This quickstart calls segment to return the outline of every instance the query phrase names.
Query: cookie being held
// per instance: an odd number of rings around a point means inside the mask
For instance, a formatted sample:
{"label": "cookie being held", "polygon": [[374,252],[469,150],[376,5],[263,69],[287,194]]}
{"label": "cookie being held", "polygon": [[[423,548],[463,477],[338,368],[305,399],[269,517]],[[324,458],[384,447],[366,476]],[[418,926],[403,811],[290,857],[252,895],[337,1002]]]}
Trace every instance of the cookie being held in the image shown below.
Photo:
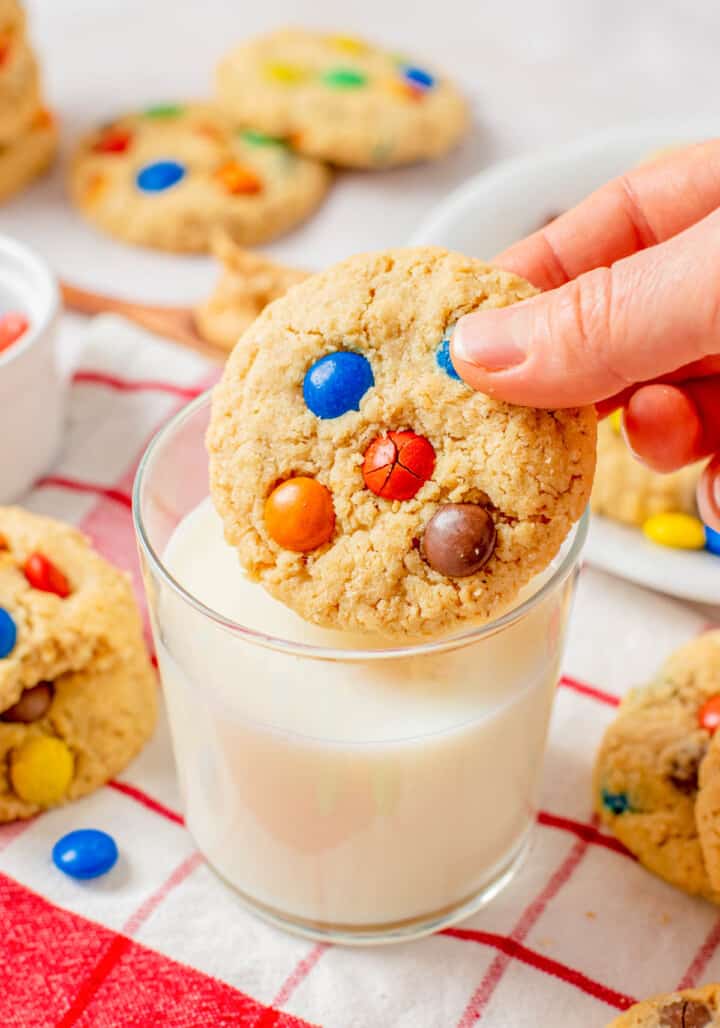
{"label": "cookie being held", "polygon": [[606,825],[647,869],[687,892],[720,903],[720,847],[706,853],[701,836],[713,826],[703,829],[695,814],[706,781],[714,791],[719,783],[703,766],[720,742],[713,738],[716,725],[712,711],[720,709],[720,631],[702,635],[673,653],[651,684],[628,693],[621,705],[616,719],[607,730],[595,763],[594,791],[596,807]]}
{"label": "cookie being held", "polygon": [[712,984],[704,987],[679,991],[663,995],[634,1005],[610,1023],[606,1028],[714,1028],[720,1025],[720,985]]}
{"label": "cookie being held", "polygon": [[304,154],[341,166],[364,168],[386,167],[443,156],[465,133],[469,122],[468,107],[456,87],[446,79],[406,58],[387,52],[360,38],[300,29],[283,29],[241,44],[222,61],[217,74],[217,100],[235,121],[292,140],[294,146]]}
{"label": "cookie being held", "polygon": [[329,187],[330,173],[323,165],[298,155],[281,140],[257,131],[237,130],[219,109],[208,103],[165,104],[120,117],[82,139],[74,155],[69,178],[70,195],[78,208],[97,227],[126,242],[180,252],[207,252],[213,234],[222,229],[243,246],[266,241],[297,225],[319,205]]}
{"label": "cookie being held", "polygon": [[16,508],[0,508],[0,822],[29,817],[41,810],[87,794],[121,771],[147,740],[156,722],[157,686],[143,640],[140,618],[128,579],[94,552],[82,534],[67,525]]}
{"label": "cookie being held", "polygon": [[431,247],[399,249],[357,256],[303,282],[263,311],[232,353],[215,393],[208,439],[212,495],[228,540],[251,575],[305,619],[324,626],[408,637],[444,633],[493,616],[512,602],[522,586],[549,564],[587,503],[594,468],[595,416],[591,409],[550,412],[509,406],[474,392],[458,378],[449,358],[449,333],[460,315],[486,306],[503,306],[535,294],[534,288],[520,278],[458,254]]}

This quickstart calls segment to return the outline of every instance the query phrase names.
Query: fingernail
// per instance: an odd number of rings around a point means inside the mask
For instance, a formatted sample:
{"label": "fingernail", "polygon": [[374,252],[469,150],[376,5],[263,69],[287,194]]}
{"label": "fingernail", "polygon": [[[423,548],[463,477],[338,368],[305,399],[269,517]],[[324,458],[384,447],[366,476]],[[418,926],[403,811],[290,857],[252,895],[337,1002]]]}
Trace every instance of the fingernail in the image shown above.
{"label": "fingernail", "polygon": [[457,323],[452,338],[452,355],[462,361],[491,372],[503,371],[521,364],[526,359],[526,352],[514,337],[512,329],[513,319],[500,312],[481,312],[462,317]]}

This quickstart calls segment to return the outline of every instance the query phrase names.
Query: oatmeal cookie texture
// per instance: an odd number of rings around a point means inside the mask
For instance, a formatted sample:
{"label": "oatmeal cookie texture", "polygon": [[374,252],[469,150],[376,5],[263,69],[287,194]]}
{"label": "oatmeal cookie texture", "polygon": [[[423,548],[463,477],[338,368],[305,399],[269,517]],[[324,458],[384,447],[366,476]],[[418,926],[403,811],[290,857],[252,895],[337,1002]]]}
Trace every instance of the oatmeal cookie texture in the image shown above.
{"label": "oatmeal cookie texture", "polygon": [[512,407],[473,392],[458,378],[449,359],[448,334],[461,314],[484,307],[503,306],[535,294],[534,288],[519,278],[472,259],[437,248],[408,248],[357,256],[303,282],[267,308],[242,337],[215,392],[208,439],[212,495],[228,539],[251,576],[309,621],[322,625],[400,636],[442,633],[496,614],[551,560],[586,505],[591,486],[595,451],[595,414],[589,409],[550,412]]}
{"label": "oatmeal cookie texture", "polygon": [[140,617],[127,578],[96,554],[82,535],[73,528],[16,508],[0,508],[0,822],[28,817],[45,808],[88,794],[120,771],[141,748],[155,727],[158,688],[144,645]]}
{"label": "oatmeal cookie texture", "polygon": [[700,988],[678,991],[664,995],[636,1004],[609,1024],[606,1028],[713,1028],[720,1025],[720,985],[711,984]]}
{"label": "oatmeal cookie texture", "polygon": [[720,631],[704,634],[673,653],[651,684],[631,691],[622,702],[616,720],[609,726],[597,757],[594,781],[594,794],[597,810],[614,835],[652,872],[689,893],[720,903],[720,851],[717,822],[720,787],[720,736],[714,735],[720,722]]}
{"label": "oatmeal cookie texture", "polygon": [[57,129],[52,115],[45,108],[37,110],[30,125],[20,136],[0,150],[0,201],[5,199],[21,189],[45,171],[53,161],[57,147]]}
{"label": "oatmeal cookie texture", "polygon": [[217,100],[235,121],[290,139],[301,152],[337,165],[365,168],[389,166],[442,156],[464,135],[470,122],[466,102],[452,83],[404,55],[391,54],[360,38],[287,28],[241,44],[222,61],[217,72]]}
{"label": "oatmeal cookie texture", "polygon": [[160,104],[115,119],[84,138],[74,154],[69,175],[69,191],[76,206],[97,227],[126,242],[177,252],[207,252],[213,233],[222,228],[241,246],[267,241],[298,224],[318,206],[329,187],[330,173],[321,163],[299,156],[282,140],[257,131],[237,129],[214,105],[206,103]]}

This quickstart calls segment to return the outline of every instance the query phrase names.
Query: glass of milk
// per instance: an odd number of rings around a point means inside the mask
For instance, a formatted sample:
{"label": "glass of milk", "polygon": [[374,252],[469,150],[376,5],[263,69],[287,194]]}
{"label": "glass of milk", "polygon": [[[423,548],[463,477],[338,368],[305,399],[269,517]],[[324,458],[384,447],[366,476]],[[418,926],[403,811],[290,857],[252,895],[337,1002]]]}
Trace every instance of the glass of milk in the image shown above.
{"label": "glass of milk", "polygon": [[387,942],[415,937],[444,927],[476,911],[510,881],[528,850],[550,714],[585,523],[573,530],[557,560],[500,618],[449,637],[404,643],[313,626],[273,599],[245,575],[208,498],[208,472],[204,441],[211,406],[207,394],[186,408],[157,435],[144,457],[135,486],[136,528],[188,828],[208,862],[255,912],[283,928],[316,938],[347,943]]}

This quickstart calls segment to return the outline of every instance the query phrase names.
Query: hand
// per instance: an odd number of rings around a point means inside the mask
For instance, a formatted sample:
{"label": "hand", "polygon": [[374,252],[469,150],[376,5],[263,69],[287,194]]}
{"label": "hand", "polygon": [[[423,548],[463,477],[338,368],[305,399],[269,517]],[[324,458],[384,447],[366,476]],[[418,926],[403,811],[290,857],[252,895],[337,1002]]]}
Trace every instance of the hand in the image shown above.
{"label": "hand", "polygon": [[702,519],[720,531],[720,140],[681,150],[634,169],[595,192],[581,204],[498,256],[494,262],[550,292],[509,308],[472,313],[459,320],[452,338],[452,358],[458,373],[474,388],[514,404],[558,408],[595,403],[601,416],[623,406],[626,438],[634,453],[654,470],[668,472],[703,458],[711,457],[697,492]]}

